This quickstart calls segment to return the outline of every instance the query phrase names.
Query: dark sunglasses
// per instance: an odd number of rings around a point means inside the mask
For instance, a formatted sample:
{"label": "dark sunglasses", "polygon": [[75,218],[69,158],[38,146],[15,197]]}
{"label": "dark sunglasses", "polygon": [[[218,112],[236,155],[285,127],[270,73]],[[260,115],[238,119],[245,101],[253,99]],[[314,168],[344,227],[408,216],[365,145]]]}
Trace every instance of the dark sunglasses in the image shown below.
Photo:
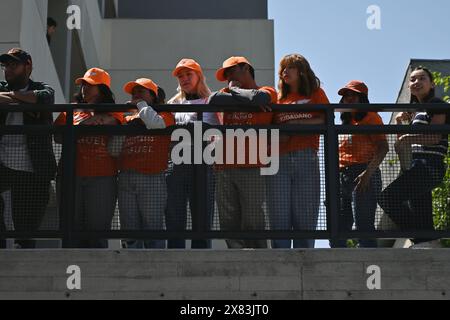
{"label": "dark sunglasses", "polygon": [[227,78],[230,74],[234,73],[235,70],[240,67],[239,65],[235,65],[235,66],[225,69],[224,73],[224,77]]}
{"label": "dark sunglasses", "polygon": [[11,69],[16,70],[14,69],[18,68],[18,66],[23,64],[24,63],[17,62],[13,61],[15,62],[5,63],[7,64],[1,64],[1,69],[4,70],[9,69],[7,68]]}

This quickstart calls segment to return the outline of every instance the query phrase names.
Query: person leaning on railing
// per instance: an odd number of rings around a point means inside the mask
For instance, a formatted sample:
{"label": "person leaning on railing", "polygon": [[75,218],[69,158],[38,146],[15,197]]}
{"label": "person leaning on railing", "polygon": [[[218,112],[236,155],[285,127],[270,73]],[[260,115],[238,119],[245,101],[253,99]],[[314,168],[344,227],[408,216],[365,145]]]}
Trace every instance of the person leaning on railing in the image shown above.
{"label": "person leaning on railing", "polygon": [[[339,231],[351,232],[354,222],[357,231],[375,232],[375,216],[377,205],[377,198],[381,192],[382,184],[380,165],[389,150],[388,142],[384,134],[353,134],[345,136],[340,142],[339,147],[340,198],[339,219]],[[340,103],[350,104],[361,103],[369,103],[367,86],[363,82],[354,80],[350,82],[337,93],[342,96]],[[375,112],[358,110],[354,111],[341,113],[342,125],[383,125],[382,118]],[[376,240],[370,239],[359,239],[358,247],[377,247]],[[331,247],[346,247],[346,239],[330,242]]]}
{"label": "person leaning on railing", "polygon": [[[76,168],[75,213],[74,222],[74,230],[79,231],[106,231],[111,229],[111,224],[116,205],[117,195],[117,175],[118,171],[116,159],[108,152],[108,142],[111,137],[104,135],[82,135],[77,139]],[[73,115],[73,125],[117,125],[123,123],[123,113],[115,112],[97,112],[88,110],[90,104],[115,104],[114,96],[110,88],[111,78],[107,72],[99,68],[90,68],[83,77],[77,79],[75,84],[80,85],[80,91],[76,96],[77,102],[73,108],[80,108]],[[77,242],[75,246],[94,248],[107,248],[107,240],[89,240]],[[61,113],[55,121],[56,125],[66,125],[66,113]],[[64,182],[58,186],[58,194],[62,194],[64,190]],[[60,136],[55,142],[62,143]],[[65,163],[60,164],[59,173]]]}
{"label": "person leaning on railing", "polygon": [[[318,153],[320,135],[295,135],[291,136],[281,135],[280,140],[280,164],[278,173],[267,177],[267,196],[271,229],[283,231],[290,230],[303,230],[314,231],[317,227],[320,199],[320,177]],[[310,105],[321,104],[329,104],[329,100],[320,85],[320,81],[316,76],[306,59],[298,54],[291,54],[286,56],[280,61],[279,76],[279,104],[306,104]],[[318,112],[276,112],[274,116],[274,124],[323,124],[325,120],[324,113]],[[294,239],[293,248],[314,248],[315,240],[303,239]],[[291,248],[291,239],[285,240],[272,240],[272,248]]]}
{"label": "person leaning on railing", "polygon": [[[18,135],[0,135],[0,193],[9,190],[11,194],[11,205],[14,230],[20,232],[36,231],[42,222],[48,202],[50,182],[54,177],[56,169],[56,163],[53,151],[51,135],[20,134]],[[13,48],[6,54],[0,55],[0,61],[6,81],[0,81],[0,104],[34,104],[49,105],[54,103],[54,90],[44,83],[31,81],[30,77],[33,68],[31,56],[26,52],[18,48]],[[52,113],[48,111],[39,111],[15,112],[0,112],[0,125],[52,125]],[[35,240],[18,240],[18,244],[23,248],[35,248]],[[5,208],[2,200],[0,206],[0,232],[5,229],[3,214]]]}
{"label": "person leaning on railing", "polygon": [[[174,164],[170,157],[167,173],[168,201],[167,200],[166,222],[167,230],[172,231],[182,231],[186,230],[187,217],[187,208],[188,202],[192,213],[194,199],[196,195],[194,181],[194,164]],[[179,61],[172,73],[173,76],[177,78],[178,84],[177,93],[168,102],[168,104],[195,105],[201,105],[206,104],[211,92],[208,86],[200,64],[194,60],[189,58],[184,58]],[[206,209],[206,225],[210,228],[212,224],[212,220],[214,211],[214,173],[211,165],[206,166],[206,179],[207,201],[205,205]],[[199,120],[197,112],[175,112],[175,120],[177,125],[187,125]],[[200,249],[211,248],[211,240],[203,239],[193,239],[191,243],[191,248]],[[203,115],[203,122],[212,125],[218,125],[219,123],[216,113],[206,111]],[[169,239],[167,245],[169,249],[176,248],[185,248],[186,244],[184,239]],[[191,215],[193,224],[197,223],[197,215]],[[193,155],[194,147],[190,143],[189,147]]]}
{"label": "person leaning on railing", "polygon": [[[119,157],[118,199],[120,215],[121,230],[155,230],[160,231],[164,229],[164,219],[167,200],[167,189],[165,177],[165,172],[168,166],[168,159],[170,140],[170,136],[158,135],[126,136],[121,149]],[[125,116],[125,123],[129,126],[144,126],[148,129],[163,129],[176,123],[171,112],[157,112],[151,107],[160,104],[164,104],[163,90],[149,78],[141,78],[124,84],[124,91],[132,97],[128,104],[132,105],[131,115]],[[127,248],[152,248],[161,249],[165,248],[165,240],[156,240],[134,241],[127,241]]]}
{"label": "person leaning on railing", "polygon": [[[260,170],[262,165],[258,158],[256,163],[251,163],[249,158],[251,146],[246,141],[244,150],[235,149],[233,163],[226,163],[222,165],[216,164],[216,196],[221,230],[228,231],[238,231],[265,230],[266,200],[266,185],[265,176],[261,175]],[[245,107],[252,106],[260,106],[265,110],[270,110],[269,104],[276,103],[277,97],[276,91],[273,87],[265,86],[261,87],[256,84],[254,68],[245,57],[231,57],[224,61],[222,67],[216,73],[216,79],[222,82],[228,82],[228,87],[212,94],[209,100],[209,104],[226,106],[239,105]],[[221,116],[224,125],[271,125],[273,117],[273,112],[225,112]],[[267,240],[248,240],[228,239],[226,241],[229,248],[267,248]],[[246,158],[245,164],[239,164],[237,160],[239,154],[244,154]],[[224,139],[223,159],[226,159],[226,143]]]}
{"label": "person leaning on railing", "polygon": [[[448,134],[434,134],[406,134],[399,137],[395,144],[395,151],[400,154],[409,149],[412,151],[412,161],[409,169],[404,170],[401,175],[382,191],[379,203],[385,212],[402,231],[434,231],[432,207],[432,190],[442,182],[446,169],[444,161],[448,148]],[[416,67],[409,76],[409,88],[411,92],[411,103],[418,104],[426,104],[431,108],[433,103],[445,103],[439,98],[435,97],[435,86],[432,73],[426,67]],[[450,124],[450,111],[447,107],[439,111],[417,112],[411,125],[429,125]],[[415,247],[440,246],[439,240],[430,239],[414,239]],[[397,117],[401,120],[409,116],[401,114]]]}

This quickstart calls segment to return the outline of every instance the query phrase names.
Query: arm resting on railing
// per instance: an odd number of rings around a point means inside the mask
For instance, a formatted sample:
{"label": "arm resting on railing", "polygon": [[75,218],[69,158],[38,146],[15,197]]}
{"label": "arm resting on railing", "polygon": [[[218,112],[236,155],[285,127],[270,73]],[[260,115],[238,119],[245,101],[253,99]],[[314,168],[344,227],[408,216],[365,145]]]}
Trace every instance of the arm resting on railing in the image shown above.
{"label": "arm resting on railing", "polygon": [[22,91],[13,91],[8,94],[10,97],[18,102],[28,103],[35,104],[35,103],[40,104],[54,104],[54,91],[51,87],[47,85],[42,83],[38,83],[35,87],[39,89],[20,92]]}
{"label": "arm resting on railing", "polygon": [[17,103],[17,100],[16,100],[11,97],[9,92],[3,92],[1,93],[0,94],[0,104],[6,104]]}
{"label": "arm resting on railing", "polygon": [[[428,145],[434,145],[439,143],[442,138],[442,134],[407,134],[401,136],[396,143],[395,148],[397,149],[403,147],[400,145],[404,144],[413,145],[411,144]],[[436,114],[432,116],[430,124],[433,125],[440,125],[446,123],[446,114]]]}
{"label": "arm resting on railing", "polygon": [[144,123],[145,124],[147,129],[162,129],[166,128],[166,125],[163,118],[150,106],[144,101],[141,101],[136,105],[139,111],[139,117]]}
{"label": "arm resting on railing", "polygon": [[235,87],[232,87],[229,89],[230,93],[224,92],[215,92],[209,97],[208,104],[219,105],[253,105],[257,106],[266,105],[270,104],[271,100],[270,95],[266,92],[262,90],[250,89],[243,89]]}

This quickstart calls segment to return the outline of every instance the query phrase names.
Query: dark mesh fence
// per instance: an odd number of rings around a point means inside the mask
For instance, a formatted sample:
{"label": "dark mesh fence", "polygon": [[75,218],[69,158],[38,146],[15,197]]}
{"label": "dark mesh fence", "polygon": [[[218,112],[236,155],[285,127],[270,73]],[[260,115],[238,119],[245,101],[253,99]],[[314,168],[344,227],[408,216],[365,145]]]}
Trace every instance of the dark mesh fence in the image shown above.
{"label": "dark mesh fence", "polygon": [[[279,130],[279,158],[274,158],[275,148],[271,141],[262,139],[261,133],[247,136],[245,145],[233,144],[229,150],[223,149],[222,162],[211,164],[205,156],[208,148],[217,148],[210,155],[220,159],[218,150],[234,139],[226,136],[225,129],[260,130],[269,126],[243,127],[216,126],[214,138],[196,139],[194,125],[169,127],[163,130],[147,130],[143,124],[134,123],[120,126],[58,126],[39,129],[25,126],[11,130],[3,126],[0,144],[0,231],[18,239],[41,238],[35,232],[49,232],[41,237],[63,239],[63,246],[107,248],[107,239],[123,239],[123,246],[130,248],[186,248],[210,248],[212,239],[225,239],[229,248],[266,248],[313,247],[315,238],[333,239],[332,246],[346,247],[346,239],[355,238],[361,247],[375,247],[377,238],[413,237],[417,234],[422,238],[431,238],[436,231],[447,232],[450,222],[450,188],[447,170],[447,129],[435,132],[414,126],[358,128],[354,126],[341,126],[330,123],[314,126],[298,125],[288,128],[272,125],[270,129]],[[376,145],[384,138],[390,149],[379,168],[364,176],[376,152]],[[420,143],[402,144],[397,141],[410,131],[423,137]],[[171,135],[175,129],[184,129],[187,137],[171,143]],[[225,157],[233,149],[235,159]],[[51,158],[59,167],[52,167]],[[47,143],[52,149],[44,151]]]}
{"label": "dark mesh fence", "polygon": [[[358,240],[360,247],[376,247],[375,239],[390,231],[406,232],[413,235],[424,231],[428,235],[416,237],[418,241],[439,238],[432,235],[434,231],[448,230],[449,222],[449,208],[450,190],[448,186],[448,153],[447,132],[427,130],[422,126],[409,126],[411,131],[417,128],[418,132],[410,133],[406,132],[400,133],[384,132],[339,134],[340,156],[339,180],[340,184],[339,205],[339,232],[345,232],[352,231],[357,232],[372,233],[373,237],[367,236]],[[367,168],[368,159],[372,159],[375,151],[374,144],[379,138],[384,136],[388,144],[389,150],[378,170],[374,170],[365,188],[358,189],[357,184]],[[411,138],[420,137],[413,143],[407,143],[407,135]],[[348,153],[342,153],[342,147],[346,143]],[[336,246],[345,246],[345,242],[341,239]],[[405,127],[396,126],[404,131]]]}
{"label": "dark mesh fence", "polygon": [[[5,122],[1,129],[0,138],[0,230],[2,234],[6,233],[18,235],[16,245],[25,248],[34,248],[34,241],[22,235],[43,231],[59,231],[59,220],[55,190],[54,177],[56,170],[55,154],[59,157],[62,149],[53,144],[53,134],[47,133],[49,128],[44,125],[36,125],[37,130],[30,132],[22,131],[24,114],[19,112],[10,112],[1,115]],[[0,246],[4,247],[5,243],[1,241]],[[35,115],[30,115],[26,114],[29,118]]]}
{"label": "dark mesh fence", "polygon": [[[44,230],[58,230],[58,217],[56,213],[55,193],[54,186],[48,178],[39,176],[39,172],[34,172],[32,163],[28,152],[23,152],[24,147],[26,151],[27,139],[27,135],[3,135],[0,144],[0,180],[1,204],[0,209],[3,217],[4,229],[11,231],[35,231],[39,229]],[[51,138],[51,136],[45,136],[45,138]]]}
{"label": "dark mesh fence", "polygon": [[378,217],[377,224],[379,230],[388,230],[392,229],[406,231],[433,230],[445,230],[448,226],[448,206],[450,194],[448,188],[447,162],[446,157],[440,154],[447,154],[447,149],[442,146],[433,147],[437,145],[432,134],[426,134],[423,139],[423,145],[414,144],[410,147],[395,146],[397,135],[389,135],[391,149],[381,167],[383,182],[383,190],[379,197],[379,204],[383,209],[383,214]]}

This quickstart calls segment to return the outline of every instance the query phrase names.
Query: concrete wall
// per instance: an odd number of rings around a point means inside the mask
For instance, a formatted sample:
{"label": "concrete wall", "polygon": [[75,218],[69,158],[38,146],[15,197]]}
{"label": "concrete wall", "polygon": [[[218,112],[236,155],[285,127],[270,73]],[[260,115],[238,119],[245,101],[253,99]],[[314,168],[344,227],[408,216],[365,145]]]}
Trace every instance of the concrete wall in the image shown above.
{"label": "concrete wall", "polygon": [[74,5],[78,5],[81,10],[81,28],[78,32],[86,63],[88,68],[96,66],[103,66],[108,65],[109,45],[104,42],[110,39],[110,35],[106,33],[109,27],[109,22],[101,18],[100,10],[97,1],[75,0],[70,0],[69,2]]}
{"label": "concrete wall", "polygon": [[242,55],[247,57],[256,69],[256,75],[257,83],[261,85],[273,85],[274,77],[274,40],[273,21],[265,20],[125,20],[111,20],[111,45],[109,50],[111,59],[108,68],[112,77],[112,84],[119,102],[124,102],[128,97],[121,91],[124,83],[139,77],[150,77],[166,90],[168,97],[176,92],[177,80],[171,76],[171,72],[181,58],[188,57],[196,59],[203,67],[208,83],[213,90],[218,89],[225,85],[215,80],[215,71],[220,67],[225,59],[233,55]]}
{"label": "concrete wall", "polygon": [[68,45],[71,31],[66,28],[66,21],[67,17],[66,10],[69,4],[69,0],[48,0],[48,16],[49,16],[56,20],[58,25],[55,33],[51,39],[50,48],[54,62],[59,78],[60,82],[65,93],[66,93],[66,77],[70,71],[67,67],[68,63],[66,59],[70,58],[70,48]]}
{"label": "concrete wall", "polygon": [[[46,27],[47,16],[48,8],[48,0],[33,0],[33,3],[34,1],[37,8],[42,25],[43,23]],[[27,3],[31,1],[29,1],[24,2]]]}
{"label": "concrete wall", "polygon": [[44,20],[38,10],[42,10],[42,3],[39,8],[36,4],[42,1],[31,1],[23,0],[21,23],[20,43],[21,47],[32,55],[33,61],[33,71],[32,78],[37,81],[45,82],[51,85],[55,91],[55,103],[66,103],[50,50],[45,37],[46,31],[46,15]]}
{"label": "concrete wall", "polygon": [[[236,299],[259,300],[286,299],[290,300],[317,299],[450,299],[450,251],[445,249],[425,250],[391,249],[326,249],[322,250],[293,250],[157,251],[54,250],[40,251],[0,250],[0,299],[211,299]],[[81,290],[69,291],[66,286],[67,277],[66,270],[69,265],[78,265],[81,269]],[[367,268],[372,265],[380,266],[381,290],[371,290],[367,289]]]}
{"label": "concrete wall", "polygon": [[[256,70],[257,82],[262,85],[273,85],[274,63],[274,36],[273,21],[264,19],[258,20],[146,20],[124,19],[102,19],[98,1],[68,0],[67,5],[73,4],[81,7],[81,29],[76,31],[80,42],[82,57],[77,61],[88,68],[100,67],[109,71],[112,77],[112,88],[117,97],[117,102],[125,102],[128,98],[122,91],[123,83],[139,77],[150,77],[165,89],[168,97],[176,93],[177,82],[171,75],[172,70],[182,57],[192,57],[202,64],[209,84],[213,90],[222,88],[223,84],[217,82],[214,75],[216,70],[227,57],[234,55],[244,55],[252,62]],[[68,92],[63,80],[67,79],[67,64],[63,46],[67,36],[64,19],[65,15],[64,5],[57,5],[54,1],[46,2],[51,13],[59,18],[59,33],[54,40],[60,44],[52,43],[52,51],[55,55],[55,63],[58,67],[59,77],[65,89],[67,98],[71,96]],[[37,42],[42,40],[40,34],[35,37],[36,31],[27,31],[24,36]],[[71,68],[70,81],[84,73]],[[37,31],[45,26],[34,26]],[[77,46],[72,45],[72,56]],[[43,0],[35,0],[41,3],[40,7],[44,6]],[[144,4],[141,10],[145,11],[146,6]],[[31,20],[37,21],[38,15]],[[70,31],[72,35],[73,39],[75,31]]]}
{"label": "concrete wall", "polygon": [[[19,46],[20,30],[20,20],[22,8],[22,1],[10,0],[0,1],[0,10],[1,14],[0,25],[0,52],[3,53],[10,49],[10,48]],[[3,72],[0,72],[0,80],[4,80]]]}
{"label": "concrete wall", "polygon": [[[214,72],[221,65],[222,61],[232,55],[244,55],[252,62],[256,70],[258,83],[262,85],[273,85],[274,61],[274,39],[273,21],[263,19],[255,20],[142,20],[102,19],[97,1],[74,0],[63,1],[58,5],[56,1],[39,0],[25,1],[3,0],[0,4],[0,50],[3,52],[14,46],[20,46],[32,53],[34,64],[33,78],[50,84],[56,89],[56,100],[60,103],[66,102],[62,88],[68,93],[65,82],[67,78],[67,46],[68,32],[65,27],[66,7],[72,3],[81,7],[81,30],[77,30],[83,57],[79,60],[86,64],[86,68],[100,66],[110,71],[113,79],[113,89],[121,103],[128,98],[122,92],[122,85],[131,79],[144,76],[152,78],[164,88],[169,96],[174,95],[177,85],[175,80],[171,75],[171,71],[179,60],[184,57],[193,57],[201,63],[212,89],[218,89],[223,86],[215,80]],[[59,27],[50,51],[45,38],[47,11],[58,18]],[[251,8],[259,8],[264,11],[267,6],[267,2],[250,2],[245,5]],[[78,77],[82,74],[71,74],[70,78]],[[53,62],[52,53],[55,58]]]}
{"label": "concrete wall", "polygon": [[[32,78],[37,81],[45,82],[49,84],[54,88],[56,93],[55,97],[57,103],[64,103],[65,101],[50,51],[45,37],[47,1],[38,0],[34,1],[25,0],[21,1],[17,0],[2,0],[0,3],[0,50],[2,53],[13,47],[21,47],[32,55],[33,61],[33,68]],[[3,72],[0,77],[3,80]],[[42,15],[45,14],[45,19]]]}

